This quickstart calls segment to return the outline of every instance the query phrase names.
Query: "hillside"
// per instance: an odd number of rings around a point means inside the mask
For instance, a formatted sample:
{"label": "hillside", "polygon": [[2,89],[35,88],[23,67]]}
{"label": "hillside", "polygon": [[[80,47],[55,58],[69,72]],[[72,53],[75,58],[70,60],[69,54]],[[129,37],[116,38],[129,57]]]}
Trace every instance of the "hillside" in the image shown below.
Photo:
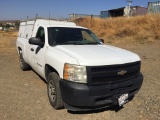
{"label": "hillside", "polygon": [[103,19],[97,18],[82,18],[75,20],[75,23],[78,25],[86,27],[90,29],[100,38],[104,39],[105,41],[105,43],[118,42],[122,41],[125,42],[129,41],[130,42],[138,42],[142,43],[147,42],[153,42],[156,40],[160,40],[160,14],[152,14],[143,16],[138,16],[127,18],[122,17],[114,18]]}

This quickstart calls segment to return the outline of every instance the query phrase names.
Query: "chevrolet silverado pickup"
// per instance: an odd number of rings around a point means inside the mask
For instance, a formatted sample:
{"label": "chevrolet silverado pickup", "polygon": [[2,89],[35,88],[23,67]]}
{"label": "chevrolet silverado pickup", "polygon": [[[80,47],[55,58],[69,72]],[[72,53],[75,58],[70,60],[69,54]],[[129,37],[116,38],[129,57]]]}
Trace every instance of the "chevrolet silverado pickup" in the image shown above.
{"label": "chevrolet silverado pickup", "polygon": [[131,100],[141,87],[143,80],[143,76],[140,70],[141,66],[141,62],[140,57],[136,54],[126,50],[112,46],[104,44],[102,40],[97,37],[93,32],[86,28],[79,26],[72,22],[60,21],[49,20],[43,19],[38,19],[34,20],[30,20],[26,21],[20,23],[20,27],[16,44],[17,51],[19,55],[20,61],[20,67],[23,71],[31,69],[31,68],[47,82],[47,92],[50,103],[52,107],[56,109],[60,109],[64,107],[68,110],[77,111],[81,111],[99,109],[115,105],[123,106],[123,105]]}

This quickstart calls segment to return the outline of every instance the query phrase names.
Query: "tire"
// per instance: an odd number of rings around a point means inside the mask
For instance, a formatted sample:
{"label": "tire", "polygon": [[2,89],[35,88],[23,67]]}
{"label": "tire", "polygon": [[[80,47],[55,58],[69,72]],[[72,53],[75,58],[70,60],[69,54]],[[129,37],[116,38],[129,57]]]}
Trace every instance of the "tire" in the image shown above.
{"label": "tire", "polygon": [[48,76],[47,80],[48,80],[47,86],[47,90],[49,101],[52,107],[57,110],[60,109],[62,109],[64,106],[61,96],[60,88],[59,86],[59,82],[60,78],[57,73],[53,72],[51,72]]}
{"label": "tire", "polygon": [[20,67],[22,71],[25,71],[30,70],[30,66],[24,61],[22,53],[20,53],[20,59],[19,57]]}

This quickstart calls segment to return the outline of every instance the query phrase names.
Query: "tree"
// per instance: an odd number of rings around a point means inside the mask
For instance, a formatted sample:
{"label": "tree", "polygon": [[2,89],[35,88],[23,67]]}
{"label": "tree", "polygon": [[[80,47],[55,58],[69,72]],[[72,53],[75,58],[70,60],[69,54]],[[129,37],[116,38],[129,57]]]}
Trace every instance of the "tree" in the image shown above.
{"label": "tree", "polygon": [[20,21],[16,21],[15,24],[15,25],[18,30],[20,23]]}
{"label": "tree", "polygon": [[7,23],[5,27],[8,29],[10,27],[12,27],[8,24]]}

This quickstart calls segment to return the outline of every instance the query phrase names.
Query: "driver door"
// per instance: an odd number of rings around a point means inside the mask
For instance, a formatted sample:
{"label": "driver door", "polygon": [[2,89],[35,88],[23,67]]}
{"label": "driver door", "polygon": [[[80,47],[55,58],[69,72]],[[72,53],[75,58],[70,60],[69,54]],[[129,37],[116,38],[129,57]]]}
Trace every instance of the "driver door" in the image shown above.
{"label": "driver door", "polygon": [[41,75],[43,74],[43,69],[44,65],[43,67],[44,62],[43,64],[44,60],[44,55],[46,50],[45,43],[45,30],[44,28],[40,26],[38,29],[36,36],[36,38],[40,38],[42,43],[43,42],[44,42],[44,46],[34,45],[30,45],[31,56],[30,57],[32,58],[31,65],[32,63],[32,68],[38,73]]}

